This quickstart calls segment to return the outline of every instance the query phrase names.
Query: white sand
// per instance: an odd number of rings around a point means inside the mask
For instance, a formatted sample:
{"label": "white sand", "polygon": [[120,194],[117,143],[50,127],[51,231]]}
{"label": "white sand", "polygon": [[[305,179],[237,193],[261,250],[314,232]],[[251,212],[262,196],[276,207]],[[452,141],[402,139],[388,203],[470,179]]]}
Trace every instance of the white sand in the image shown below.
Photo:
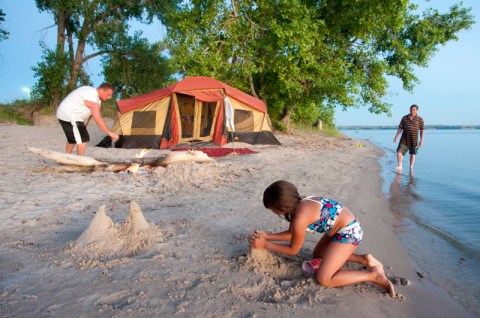
{"label": "white sand", "polygon": [[[370,145],[358,148],[358,141],[302,134],[277,136],[284,146],[254,146],[236,143],[235,148],[248,147],[259,153],[219,158],[210,163],[178,163],[137,174],[105,172],[63,173],[42,168],[54,163],[39,158],[27,149],[28,145],[55,151],[64,151],[64,137],[60,127],[0,125],[0,191],[0,317],[35,317],[266,317],[291,316],[310,317],[317,315],[324,317],[467,317],[472,315],[427,279],[417,277],[414,264],[394,234],[394,219],[388,209],[388,203],[380,190],[379,166],[376,161],[381,152]],[[373,253],[384,265],[389,276],[406,278],[410,284],[395,286],[401,298],[393,299],[370,283],[331,289],[319,287],[311,275],[302,274],[301,262],[309,258],[320,236],[309,233],[304,247],[298,256],[288,257],[259,250],[249,251],[247,237],[254,230],[281,231],[289,225],[262,206],[263,189],[276,179],[287,179],[296,184],[303,195],[321,195],[334,198],[348,206],[360,219],[366,235],[358,251]],[[89,145],[86,154],[97,159],[133,158],[138,150],[98,149]],[[151,150],[146,157],[164,156],[168,151]],[[98,141],[102,134],[92,133]],[[346,268],[357,268],[349,263]]]}

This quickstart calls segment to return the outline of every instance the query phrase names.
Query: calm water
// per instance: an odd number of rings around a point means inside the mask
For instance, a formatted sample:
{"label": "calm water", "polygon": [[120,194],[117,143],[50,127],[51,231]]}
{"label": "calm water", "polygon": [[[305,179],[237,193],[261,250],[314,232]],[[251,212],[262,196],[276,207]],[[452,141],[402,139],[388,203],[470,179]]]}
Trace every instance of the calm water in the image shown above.
{"label": "calm water", "polygon": [[425,272],[429,279],[446,290],[474,314],[480,316],[480,130],[426,130],[424,146],[420,149],[416,159],[413,176],[409,174],[409,154],[405,156],[403,164],[404,169],[403,174],[396,174],[395,169],[397,164],[396,153],[397,145],[392,142],[397,130],[344,130],[343,133],[353,138],[367,139],[385,150],[385,154],[380,160],[384,182],[383,190],[389,199],[391,208],[395,215],[399,216],[396,227],[398,235],[417,264],[418,271]]}

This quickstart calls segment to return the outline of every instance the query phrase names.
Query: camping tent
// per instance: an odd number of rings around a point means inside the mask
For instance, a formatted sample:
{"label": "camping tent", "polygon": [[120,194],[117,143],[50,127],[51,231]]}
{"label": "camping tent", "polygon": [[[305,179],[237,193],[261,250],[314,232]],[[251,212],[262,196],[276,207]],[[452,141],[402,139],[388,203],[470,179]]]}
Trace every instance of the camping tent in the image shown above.
{"label": "camping tent", "polygon": [[[165,88],[142,95],[118,101],[118,113],[112,131],[120,134],[120,139],[114,147],[163,149],[190,142],[203,141],[211,141],[218,145],[223,145],[227,142],[232,140],[255,144],[280,144],[273,134],[265,105],[262,101],[250,95],[212,78],[199,76],[186,78]],[[97,146],[108,146],[110,143],[107,138]]]}

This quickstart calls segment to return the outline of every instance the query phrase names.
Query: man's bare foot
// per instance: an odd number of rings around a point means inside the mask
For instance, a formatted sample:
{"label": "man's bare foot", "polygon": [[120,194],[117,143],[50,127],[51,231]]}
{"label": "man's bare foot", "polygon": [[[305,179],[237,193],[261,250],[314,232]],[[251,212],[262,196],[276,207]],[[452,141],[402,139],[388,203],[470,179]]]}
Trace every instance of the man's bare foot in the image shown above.
{"label": "man's bare foot", "polygon": [[398,166],[394,169],[398,172],[401,173],[402,171],[402,166]]}
{"label": "man's bare foot", "polygon": [[366,265],[369,268],[376,267],[374,266],[381,267],[383,271],[383,266],[381,262],[376,259],[373,255],[369,254],[365,254],[364,256],[367,262]]}
{"label": "man's bare foot", "polygon": [[387,290],[388,294],[395,299],[396,295],[393,284],[389,281],[382,267],[375,266],[370,269],[371,272],[375,274],[375,279],[371,282]]}

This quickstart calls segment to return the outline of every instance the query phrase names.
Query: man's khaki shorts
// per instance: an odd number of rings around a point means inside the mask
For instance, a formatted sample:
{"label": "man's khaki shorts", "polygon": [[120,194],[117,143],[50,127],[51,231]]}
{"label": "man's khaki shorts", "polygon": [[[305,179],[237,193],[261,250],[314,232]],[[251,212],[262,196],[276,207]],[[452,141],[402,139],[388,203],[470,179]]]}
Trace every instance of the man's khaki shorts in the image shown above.
{"label": "man's khaki shorts", "polygon": [[418,146],[409,146],[405,144],[401,143],[400,143],[397,149],[397,152],[401,152],[403,156],[404,155],[405,155],[407,151],[408,151],[410,155],[416,155],[418,152]]}

